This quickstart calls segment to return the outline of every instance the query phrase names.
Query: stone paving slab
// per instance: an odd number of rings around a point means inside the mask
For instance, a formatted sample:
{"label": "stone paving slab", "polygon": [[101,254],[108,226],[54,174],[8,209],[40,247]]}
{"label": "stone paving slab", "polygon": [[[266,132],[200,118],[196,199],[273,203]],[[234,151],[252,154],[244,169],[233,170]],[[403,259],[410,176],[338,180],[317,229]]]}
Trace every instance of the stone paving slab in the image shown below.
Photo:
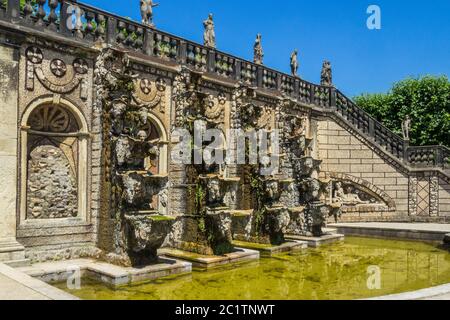
{"label": "stone paving slab", "polygon": [[382,223],[375,222],[371,223],[346,223],[330,224],[329,226],[337,229],[339,233],[342,233],[346,235],[367,236],[375,237],[392,238],[414,240],[443,242],[446,234],[450,233],[450,224],[420,223]]}
{"label": "stone paving slab", "polygon": [[35,279],[28,275],[12,268],[4,264],[0,264],[0,300],[79,300],[78,298],[52,286],[47,284],[41,280]]}
{"label": "stone paving slab", "polygon": [[92,259],[79,259],[51,262],[38,263],[30,266],[18,268],[18,270],[48,283],[54,283],[66,281],[69,275],[73,274],[73,270],[79,270],[81,277],[87,277],[104,283],[113,287],[151,280],[175,274],[188,273],[192,272],[192,264],[188,262],[162,257],[160,257],[160,261],[156,264],[140,268],[122,267],[99,261]]}

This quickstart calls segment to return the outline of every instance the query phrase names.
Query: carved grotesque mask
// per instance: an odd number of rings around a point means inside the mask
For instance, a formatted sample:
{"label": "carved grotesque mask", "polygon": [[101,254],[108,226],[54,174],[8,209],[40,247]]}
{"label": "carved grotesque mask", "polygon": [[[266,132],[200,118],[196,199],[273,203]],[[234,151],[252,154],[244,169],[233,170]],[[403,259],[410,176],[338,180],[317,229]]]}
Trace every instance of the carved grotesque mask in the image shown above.
{"label": "carved grotesque mask", "polygon": [[140,130],[137,135],[138,139],[141,141],[145,141],[147,138],[147,134],[144,130]]}
{"label": "carved grotesque mask", "polygon": [[208,202],[209,204],[213,204],[218,202],[221,200],[220,185],[218,180],[210,180],[208,183],[207,188],[208,186]]}

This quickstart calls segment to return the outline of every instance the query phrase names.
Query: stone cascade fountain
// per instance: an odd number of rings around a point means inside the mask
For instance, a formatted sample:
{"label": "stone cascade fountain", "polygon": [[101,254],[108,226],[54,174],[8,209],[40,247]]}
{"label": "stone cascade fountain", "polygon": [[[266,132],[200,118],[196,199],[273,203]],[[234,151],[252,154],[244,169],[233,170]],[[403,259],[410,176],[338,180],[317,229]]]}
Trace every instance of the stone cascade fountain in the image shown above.
{"label": "stone cascade fountain", "polygon": [[[232,202],[231,198],[236,194],[235,181],[225,177],[222,167],[216,164],[208,164],[203,157],[205,145],[197,145],[192,146],[192,159],[196,158],[194,153],[201,153],[202,157],[201,164],[195,164],[185,165],[188,183],[190,190],[187,201],[188,212],[177,218],[180,224],[177,236],[172,247],[185,251],[208,256],[221,255],[233,252],[230,207],[225,204],[225,195],[229,206]],[[177,127],[187,129],[193,137],[197,134],[202,134],[207,129],[214,129],[221,130],[223,118],[223,100],[214,98],[200,88],[201,78],[201,73],[197,73],[190,70],[184,70],[183,75],[178,80],[178,86],[184,89],[175,92],[175,100],[177,104]],[[177,92],[184,92],[178,96]],[[211,152],[217,152],[218,148]],[[224,152],[223,147],[219,147]]]}
{"label": "stone cascade fountain", "polygon": [[257,170],[252,170],[251,182],[251,186],[253,197],[253,209],[244,213],[236,211],[233,221],[233,236],[235,240],[254,243],[279,245],[285,242],[284,235],[289,224],[290,218],[288,208],[280,202],[282,184],[280,178],[271,177],[267,177],[256,174]]}
{"label": "stone cascade fountain", "polygon": [[139,266],[157,262],[157,252],[171,231],[174,219],[164,216],[159,209],[160,205],[164,200],[162,196],[167,184],[167,175],[160,175],[158,169],[159,146],[164,143],[158,136],[157,131],[150,121],[148,109],[144,106],[135,104],[132,98],[134,88],[134,81],[135,75],[130,71],[128,58],[126,54],[106,48],[97,62],[98,107],[101,107],[103,114],[103,135],[110,138],[105,140],[104,149],[105,161],[104,200],[109,204],[110,222],[113,226],[114,231],[110,238],[112,243],[107,260],[114,263],[129,266]]}
{"label": "stone cascade fountain", "polygon": [[[339,204],[332,204],[325,201],[326,196],[331,181],[319,178],[320,168],[322,161],[315,159],[312,155],[314,139],[311,131],[310,116],[306,113],[300,111],[296,114],[286,114],[284,118],[283,147],[286,155],[285,168],[293,178],[285,196],[287,202],[299,204],[297,206],[289,208],[291,221],[287,229],[288,234],[297,236],[316,237],[320,237],[324,235],[323,229],[326,225],[327,218],[333,215],[337,219],[340,213],[340,208]],[[288,201],[293,198],[296,200]]]}

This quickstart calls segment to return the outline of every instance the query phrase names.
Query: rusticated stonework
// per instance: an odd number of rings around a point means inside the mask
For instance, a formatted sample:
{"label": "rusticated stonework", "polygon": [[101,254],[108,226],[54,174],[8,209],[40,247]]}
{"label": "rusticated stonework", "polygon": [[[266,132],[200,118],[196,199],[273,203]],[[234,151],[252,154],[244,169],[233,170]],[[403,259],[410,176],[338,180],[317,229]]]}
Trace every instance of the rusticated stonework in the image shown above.
{"label": "rusticated stonework", "polygon": [[29,174],[27,191],[28,199],[27,219],[45,219],[75,217],[77,216],[77,183],[75,175],[67,159],[62,150],[50,144],[44,144],[36,147],[30,152],[30,159],[28,163],[28,170]]}

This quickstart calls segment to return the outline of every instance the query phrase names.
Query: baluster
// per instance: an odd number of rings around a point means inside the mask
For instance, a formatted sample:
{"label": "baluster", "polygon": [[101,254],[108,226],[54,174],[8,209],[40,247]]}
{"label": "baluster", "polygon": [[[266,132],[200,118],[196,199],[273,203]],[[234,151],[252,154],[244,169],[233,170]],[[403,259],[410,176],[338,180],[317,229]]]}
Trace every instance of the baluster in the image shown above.
{"label": "baluster", "polygon": [[135,33],[136,29],[134,25],[128,24],[126,28],[127,32],[127,37],[125,41],[126,46],[133,47],[134,47],[135,43],[135,38],[134,38],[136,34]]}
{"label": "baluster", "polygon": [[105,42],[105,31],[106,19],[104,15],[102,14],[98,14],[97,12],[95,19],[97,23],[97,26],[95,32],[95,36],[97,41]]}
{"label": "baluster", "polygon": [[154,47],[155,52],[155,56],[160,57],[162,56],[161,52],[162,50],[161,46],[162,36],[160,34],[156,33],[155,36],[155,49]]}
{"label": "baluster", "polygon": [[45,22],[44,20],[46,16],[46,13],[44,7],[46,0],[37,0],[38,8],[36,15],[37,19],[37,20],[36,24],[39,26],[45,26]]}
{"label": "baluster", "polygon": [[178,43],[176,39],[171,39],[170,42],[170,57],[175,60],[177,59],[178,51]]}
{"label": "baluster", "polygon": [[141,27],[137,27],[136,30],[136,39],[134,44],[136,49],[140,51],[143,49],[143,28]]}
{"label": "baluster", "polygon": [[84,37],[83,31],[83,27],[82,20],[81,19],[84,14],[84,12],[80,7],[76,6],[75,9],[75,24],[74,28],[75,32],[75,37],[79,39],[83,39]]}
{"label": "baluster", "polygon": [[33,20],[31,18],[34,10],[32,5],[31,4],[31,0],[26,0],[26,2],[24,6],[23,12],[24,14],[24,18],[25,22],[29,23]]}
{"label": "baluster", "polygon": [[191,44],[188,44],[187,47],[187,55],[186,60],[187,64],[194,65],[195,63],[195,55],[193,47]]}
{"label": "baluster", "polygon": [[85,39],[90,40],[92,41],[94,38],[94,30],[93,21],[95,16],[93,12],[89,11],[85,13],[86,22],[85,35]]}
{"label": "baluster", "polygon": [[55,31],[57,30],[57,24],[56,24],[58,17],[56,13],[56,8],[58,7],[59,3],[59,1],[57,0],[49,0],[48,5],[50,9],[50,14],[49,12],[48,18],[49,26],[48,26],[50,30]]}
{"label": "baluster", "polygon": [[123,21],[119,21],[117,25],[117,28],[118,32],[116,38],[116,42],[120,45],[124,45],[125,43],[126,37],[125,32],[126,34],[126,26],[124,22]]}

